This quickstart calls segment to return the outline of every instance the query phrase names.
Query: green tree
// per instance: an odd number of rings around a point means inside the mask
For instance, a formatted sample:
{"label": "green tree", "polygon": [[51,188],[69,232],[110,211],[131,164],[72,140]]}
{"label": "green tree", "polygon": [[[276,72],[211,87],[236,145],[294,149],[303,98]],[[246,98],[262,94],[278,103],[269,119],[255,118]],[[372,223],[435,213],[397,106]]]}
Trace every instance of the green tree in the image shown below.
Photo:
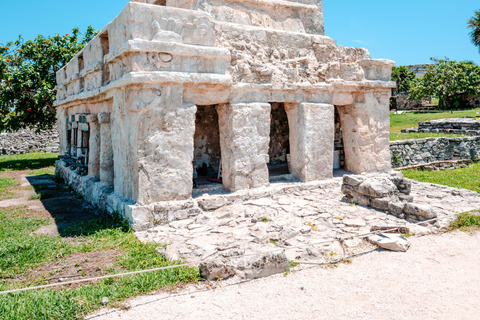
{"label": "green tree", "polygon": [[39,34],[34,40],[25,41],[20,35],[18,40],[0,46],[0,131],[14,131],[24,128],[49,129],[55,124],[55,110],[53,106],[56,96],[55,88],[56,84],[56,72],[72,59],[98,32],[90,25],[83,36],[77,28],[73,29],[71,34],[57,35],[47,38]]}
{"label": "green tree", "polygon": [[394,67],[392,70],[392,81],[396,82],[397,86],[394,90],[394,95],[397,95],[398,93],[405,92],[409,92],[412,81],[416,78],[415,73],[412,71],[403,66],[399,66],[401,67]]}
{"label": "green tree", "polygon": [[471,39],[474,45],[478,47],[480,53],[480,9],[474,11],[474,15],[468,20],[468,28],[472,28],[470,33]]}
{"label": "green tree", "polygon": [[413,82],[410,91],[410,95],[409,99],[413,100],[417,100],[424,97],[434,96],[439,99],[439,107],[453,109],[468,106],[468,99],[480,94],[480,67],[469,61],[464,61],[458,62],[447,58],[443,59],[432,59],[433,64],[429,66],[427,72],[424,77]]}

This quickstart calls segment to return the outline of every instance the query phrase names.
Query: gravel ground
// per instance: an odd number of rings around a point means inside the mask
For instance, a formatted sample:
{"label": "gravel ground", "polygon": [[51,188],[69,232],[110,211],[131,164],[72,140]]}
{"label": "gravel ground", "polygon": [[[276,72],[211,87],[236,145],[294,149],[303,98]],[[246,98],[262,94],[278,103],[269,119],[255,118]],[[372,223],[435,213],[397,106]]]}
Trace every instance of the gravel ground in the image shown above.
{"label": "gravel ground", "polygon": [[[308,267],[292,272],[286,276],[278,275],[252,281],[242,282],[235,278],[215,283],[205,283],[198,285],[191,285],[176,294],[162,293],[134,298],[127,302],[128,310],[103,310],[87,319],[103,320],[108,319],[270,319],[466,319],[480,319],[480,232],[472,235],[461,232],[453,232],[416,238],[412,238],[412,246],[406,254],[377,250],[353,259],[351,264],[341,264],[336,268]],[[216,288],[212,290],[205,290],[209,285]]]}

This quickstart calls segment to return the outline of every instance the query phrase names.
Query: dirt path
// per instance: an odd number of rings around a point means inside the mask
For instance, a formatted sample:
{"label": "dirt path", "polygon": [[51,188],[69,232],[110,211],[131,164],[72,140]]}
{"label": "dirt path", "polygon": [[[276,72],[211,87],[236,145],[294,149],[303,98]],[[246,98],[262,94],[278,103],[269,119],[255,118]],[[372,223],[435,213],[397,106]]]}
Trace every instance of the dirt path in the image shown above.
{"label": "dirt path", "polygon": [[115,310],[104,310],[89,319],[101,320],[112,319],[249,319],[458,319],[479,319],[480,311],[480,233],[470,235],[460,232],[414,238],[411,249],[406,253],[397,253],[379,250],[353,259],[351,264],[343,264],[335,268],[313,267],[294,272],[286,276],[282,275],[241,283],[234,279],[218,283],[215,290],[199,291],[197,286],[190,286],[181,293],[173,296],[163,293],[135,298],[127,303],[131,308],[125,311]]}

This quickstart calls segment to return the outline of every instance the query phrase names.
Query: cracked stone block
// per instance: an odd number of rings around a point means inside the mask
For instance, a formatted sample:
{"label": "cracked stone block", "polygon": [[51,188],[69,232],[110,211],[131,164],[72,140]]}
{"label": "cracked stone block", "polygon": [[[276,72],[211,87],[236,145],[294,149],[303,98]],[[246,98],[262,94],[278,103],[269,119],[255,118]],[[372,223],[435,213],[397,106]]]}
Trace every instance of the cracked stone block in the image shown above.
{"label": "cracked stone block", "polygon": [[224,279],[235,275],[235,270],[233,266],[229,261],[224,259],[219,261],[205,262],[200,264],[200,273],[202,277],[208,280],[213,280]]}
{"label": "cracked stone block", "polygon": [[344,175],[343,178],[343,184],[346,185],[350,186],[355,187],[359,185],[364,182],[366,178],[358,175]]}
{"label": "cracked stone block", "polygon": [[399,197],[400,201],[405,202],[413,202],[414,198],[414,197],[410,195],[400,194],[399,193]]}
{"label": "cracked stone block", "polygon": [[373,178],[369,178],[359,185],[358,192],[363,195],[374,198],[381,198],[395,195],[396,186],[389,180],[382,178],[375,179]]}
{"label": "cracked stone block", "polygon": [[436,214],[431,206],[427,204],[407,203],[405,206],[404,210],[405,214],[412,215],[414,215],[428,219],[436,218],[438,214]]}
{"label": "cracked stone block", "polygon": [[388,198],[375,198],[371,200],[371,206],[376,209],[386,211],[388,210],[389,206],[390,199]]}
{"label": "cracked stone block", "polygon": [[405,203],[398,201],[388,202],[388,211],[393,214],[397,216],[401,215],[404,211]]}
{"label": "cracked stone block", "polygon": [[253,279],[270,276],[277,273],[281,273],[290,270],[289,262],[284,252],[279,253],[265,253],[240,259],[236,264],[235,268],[237,269],[237,275],[242,278],[249,279]]}

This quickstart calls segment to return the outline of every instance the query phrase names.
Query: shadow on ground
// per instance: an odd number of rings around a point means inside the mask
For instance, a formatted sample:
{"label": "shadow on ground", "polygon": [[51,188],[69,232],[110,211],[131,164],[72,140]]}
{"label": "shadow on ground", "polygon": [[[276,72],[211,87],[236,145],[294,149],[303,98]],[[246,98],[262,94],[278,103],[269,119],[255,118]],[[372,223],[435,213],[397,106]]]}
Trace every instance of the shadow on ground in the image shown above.
{"label": "shadow on ground", "polygon": [[86,236],[105,229],[117,228],[123,224],[122,219],[115,219],[90,205],[84,200],[82,195],[73,191],[71,187],[53,175],[26,175],[25,177],[36,193],[28,201],[29,208],[36,211],[43,211],[54,219],[54,223],[41,228],[35,233],[45,235],[67,237]]}

